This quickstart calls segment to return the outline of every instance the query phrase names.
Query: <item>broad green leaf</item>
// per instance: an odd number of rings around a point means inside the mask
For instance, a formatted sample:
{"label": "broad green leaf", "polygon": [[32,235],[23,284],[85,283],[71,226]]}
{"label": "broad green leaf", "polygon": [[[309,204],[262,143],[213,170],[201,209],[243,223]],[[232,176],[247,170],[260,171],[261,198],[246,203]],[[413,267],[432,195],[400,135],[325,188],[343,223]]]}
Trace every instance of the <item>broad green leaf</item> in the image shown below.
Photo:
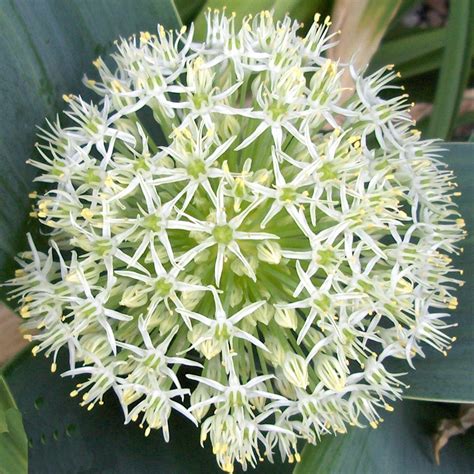
{"label": "broad green leaf", "polygon": [[468,77],[471,59],[474,16],[474,0],[457,0],[450,3],[450,13],[447,25],[446,44],[443,55],[441,70],[437,84],[433,110],[428,131],[428,136],[438,138],[448,138],[457,115],[460,102]]}
{"label": "broad green leaf", "polygon": [[348,434],[335,436],[323,436],[318,446],[307,445],[302,452],[302,460],[295,470],[293,474],[399,474],[403,473],[414,474],[461,474],[473,472],[474,460],[472,453],[474,449],[474,435],[472,431],[463,436],[453,437],[441,452],[441,462],[439,467],[435,464],[431,437],[435,433],[437,424],[442,418],[455,416],[451,409],[445,405],[412,401],[405,401],[396,405],[393,413],[386,414],[385,420],[377,429],[365,428],[351,428]]}
{"label": "broad green leaf", "polygon": [[[124,425],[122,412],[114,394],[106,397],[104,406],[99,405],[91,411],[81,408],[77,399],[69,396],[79,379],[62,378],[57,374],[50,374],[50,363],[43,357],[32,357],[29,351],[25,351],[5,369],[4,376],[22,413],[29,442],[30,472],[43,474],[72,473],[128,474],[132,473],[213,474],[221,473],[207,442],[204,448],[200,446],[199,429],[181,415],[173,412],[170,419],[170,442],[165,444],[161,432],[153,431],[148,438],[136,424]],[[291,472],[292,465],[273,464],[261,463],[253,473],[260,474],[277,472],[283,474]],[[58,373],[68,368],[65,353],[59,354]]]}
{"label": "broad green leaf", "polygon": [[457,291],[459,306],[450,319],[459,326],[451,329],[448,333],[457,338],[447,356],[430,349],[426,349],[426,359],[415,358],[414,363],[416,370],[409,369],[406,364],[398,363],[394,365],[394,369],[408,372],[407,376],[402,379],[411,386],[405,393],[406,398],[455,402],[474,402],[474,379],[473,375],[474,355],[474,204],[474,144],[459,144],[451,143],[446,146],[448,150],[444,154],[443,159],[454,172],[462,195],[458,198],[459,210],[465,221],[468,234],[462,245],[464,252],[454,259],[455,264],[465,272],[461,278],[466,282],[464,286]]}
{"label": "broad green leaf", "polygon": [[24,163],[32,155],[37,125],[44,125],[45,115],[54,118],[54,114],[62,108],[61,96],[66,93],[82,93],[81,80],[84,73],[93,74],[92,60],[111,51],[116,38],[144,30],[155,31],[158,21],[169,28],[179,27],[180,22],[171,0],[67,0],[0,0],[0,50],[1,54],[0,101],[2,108],[0,125],[0,282],[11,276],[13,257],[18,251],[25,248],[25,234],[28,224],[27,218],[29,209],[28,194],[32,189],[33,168]]}
{"label": "broad green leaf", "polygon": [[11,394],[7,384],[4,378],[0,375],[0,474],[26,474],[28,470],[28,453],[27,438],[23,426],[21,413],[19,411]]}

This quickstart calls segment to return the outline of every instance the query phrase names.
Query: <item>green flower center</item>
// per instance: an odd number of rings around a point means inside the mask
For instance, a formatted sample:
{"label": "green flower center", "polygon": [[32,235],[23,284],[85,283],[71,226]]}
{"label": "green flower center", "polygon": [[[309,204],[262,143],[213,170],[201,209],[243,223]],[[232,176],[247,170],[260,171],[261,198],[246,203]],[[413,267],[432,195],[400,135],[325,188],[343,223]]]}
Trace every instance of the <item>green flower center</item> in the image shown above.
{"label": "green flower center", "polygon": [[158,295],[162,297],[164,297],[168,296],[173,287],[172,283],[171,283],[163,278],[159,278],[155,284],[155,290]]}
{"label": "green flower center", "polygon": [[295,189],[288,187],[281,189],[280,199],[284,202],[290,203],[294,201],[295,201],[296,197],[297,197],[297,193]]}
{"label": "green flower center", "polygon": [[213,235],[217,243],[226,245],[230,244],[233,240],[233,229],[228,225],[223,225],[219,226],[216,226],[213,231]]}
{"label": "green flower center", "polygon": [[189,164],[187,168],[187,173],[195,179],[198,179],[200,175],[204,175],[206,172],[206,167],[204,161],[201,159],[193,159]]}

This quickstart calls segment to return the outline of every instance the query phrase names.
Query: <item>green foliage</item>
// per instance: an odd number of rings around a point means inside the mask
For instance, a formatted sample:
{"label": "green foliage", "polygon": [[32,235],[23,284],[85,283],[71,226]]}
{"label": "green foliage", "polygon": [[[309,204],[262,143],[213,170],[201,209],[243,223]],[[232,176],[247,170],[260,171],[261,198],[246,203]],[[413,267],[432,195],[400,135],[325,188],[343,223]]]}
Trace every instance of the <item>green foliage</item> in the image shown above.
{"label": "green foliage", "polygon": [[336,436],[324,436],[318,446],[307,445],[303,451],[301,464],[295,469],[294,474],[375,474],[398,474],[402,473],[417,474],[451,474],[472,472],[474,468],[474,461],[471,454],[474,447],[474,433],[470,432],[463,436],[452,438],[441,453],[441,464],[438,468],[435,463],[431,438],[436,429],[438,421],[445,417],[454,416],[453,409],[441,404],[405,401],[396,405],[394,413],[387,413],[385,420],[377,429],[368,428],[364,429],[352,428],[347,435]]}
{"label": "green foliage", "polygon": [[402,80],[432,69],[435,69],[440,66],[443,48],[446,37],[446,28],[422,30],[383,43],[374,56],[370,65],[370,70],[374,71],[388,64],[394,64],[396,68],[402,75]]}
{"label": "green foliage", "polygon": [[206,3],[206,0],[175,0],[174,2],[177,10],[181,19],[182,23],[186,25],[194,21],[196,17],[203,8]]}
{"label": "green foliage", "polygon": [[28,470],[28,451],[27,440],[22,421],[22,416],[10,392],[7,383],[1,375],[0,378],[0,474],[26,474]]}
{"label": "green foliage", "polygon": [[433,111],[427,136],[445,139],[449,137],[459,108],[460,101],[466,85],[469,74],[472,50],[472,41],[474,18],[474,0],[457,0],[450,3],[450,13],[447,26],[446,43],[444,50],[440,73],[437,85]]}

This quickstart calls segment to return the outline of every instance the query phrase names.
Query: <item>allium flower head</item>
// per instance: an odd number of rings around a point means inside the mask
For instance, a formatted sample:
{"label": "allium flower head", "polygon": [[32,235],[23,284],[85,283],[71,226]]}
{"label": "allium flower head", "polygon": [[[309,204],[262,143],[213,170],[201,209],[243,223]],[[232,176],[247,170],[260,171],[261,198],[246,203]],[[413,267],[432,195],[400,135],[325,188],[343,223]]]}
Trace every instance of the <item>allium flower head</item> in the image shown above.
{"label": "allium flower head", "polygon": [[[235,463],[254,466],[264,457],[298,460],[297,439],[314,443],[325,433],[344,433],[347,425],[378,425],[381,410],[391,410],[390,402],[401,397],[403,382],[385,366],[390,358],[412,359],[423,354],[422,342],[445,353],[451,343],[445,320],[457,303],[451,292],[459,282],[447,254],[456,253],[464,224],[454,207],[452,175],[436,157],[441,148],[434,141],[422,141],[412,125],[405,96],[382,98],[395,74],[387,67],[365,78],[350,65],[327,60],[323,53],[334,44],[327,19],[320,24],[318,16],[305,37],[298,36],[299,24],[289,18],[276,22],[269,11],[244,19],[242,24],[218,12],[209,12],[206,41],[193,42],[193,31],[145,33],[118,42],[113,61],[97,59],[98,79],[84,82],[102,98],[90,103],[77,96],[67,96],[69,125],[58,120],[41,133],[40,158],[30,162],[42,171],[37,180],[48,185],[36,202],[34,212],[49,235],[49,248],[41,252],[29,236],[30,250],[22,254],[16,277],[10,283],[37,352],[42,351],[54,361],[62,346],[69,352],[70,368],[64,375],[83,375],[76,391],[89,410],[112,389],[123,407],[126,422],[139,421],[146,433],[159,428],[169,440],[168,418],[174,409],[201,426],[202,441],[209,439],[220,468],[232,473]],[[341,102],[341,75],[348,70],[356,84],[353,95]]]}

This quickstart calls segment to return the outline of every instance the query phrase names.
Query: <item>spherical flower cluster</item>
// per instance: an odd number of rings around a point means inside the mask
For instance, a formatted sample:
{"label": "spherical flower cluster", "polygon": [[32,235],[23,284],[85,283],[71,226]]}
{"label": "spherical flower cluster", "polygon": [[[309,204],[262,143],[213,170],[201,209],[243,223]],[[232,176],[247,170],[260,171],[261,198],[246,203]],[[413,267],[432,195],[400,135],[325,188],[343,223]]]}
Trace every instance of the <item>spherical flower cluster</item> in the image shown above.
{"label": "spherical flower cluster", "polygon": [[[62,375],[82,375],[73,396],[80,395],[89,410],[111,389],[117,394],[127,422],[137,420],[146,432],[160,428],[168,441],[170,413],[175,410],[201,426],[202,442],[209,438],[220,468],[231,473],[238,462],[246,469],[266,457],[299,461],[298,439],[316,443],[322,434],[345,432],[348,425],[377,427],[382,410],[392,410],[390,402],[401,397],[403,382],[386,368],[386,361],[394,357],[408,360],[423,353],[422,342],[444,352],[451,346],[446,311],[457,306],[452,292],[459,283],[447,254],[457,253],[464,225],[453,204],[452,175],[437,158],[438,144],[423,140],[413,128],[405,96],[383,98],[395,75],[389,66],[365,78],[350,65],[327,60],[323,53],[334,44],[328,20],[315,22],[304,37],[298,35],[300,25],[289,18],[276,22],[268,11],[245,19],[240,27],[232,16],[210,11],[206,41],[194,42],[193,31],[145,33],[118,42],[113,65],[100,58],[94,62],[100,79],[83,81],[102,98],[95,103],[67,95],[69,124],[50,123],[38,148],[41,158],[30,162],[42,171],[38,179],[47,189],[37,199],[34,212],[49,235],[49,248],[42,253],[29,236],[30,249],[19,260],[21,266],[11,284],[36,353],[43,350],[56,371],[56,354],[66,346],[71,368]],[[341,102],[341,75],[348,70],[356,86],[350,98]]]}

